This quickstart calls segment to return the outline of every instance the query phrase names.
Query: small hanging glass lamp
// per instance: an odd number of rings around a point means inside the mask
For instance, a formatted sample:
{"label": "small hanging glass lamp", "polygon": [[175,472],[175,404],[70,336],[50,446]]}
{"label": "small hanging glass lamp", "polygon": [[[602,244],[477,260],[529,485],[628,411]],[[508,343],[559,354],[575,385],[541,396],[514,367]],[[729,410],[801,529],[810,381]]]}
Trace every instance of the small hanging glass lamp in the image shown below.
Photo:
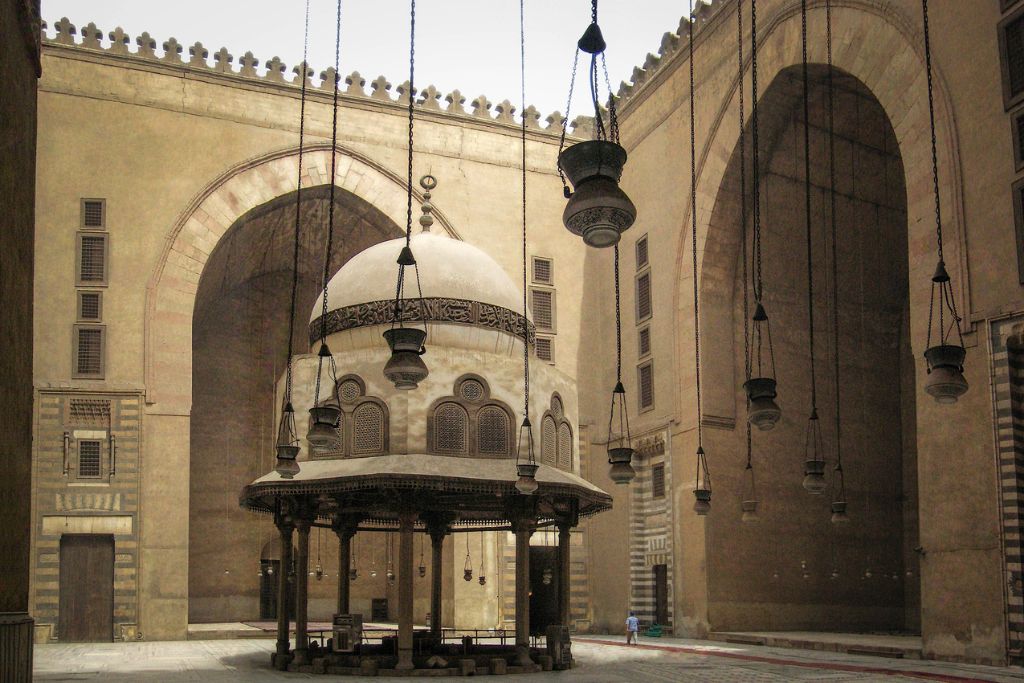
{"label": "small hanging glass lamp", "polygon": [[467,552],[464,564],[463,575],[464,581],[468,582],[472,581],[473,576],[473,572],[470,554],[468,547],[469,542],[467,538]]}
{"label": "small hanging glass lamp", "polygon": [[279,428],[276,450],[276,471],[283,478],[289,479],[299,472],[300,468],[296,458],[300,449],[295,427],[295,414],[291,402],[286,402],[283,408]]}
{"label": "small hanging glass lamp", "polygon": [[321,365],[326,361],[329,369],[327,375],[325,384],[329,387],[330,394],[328,398],[322,401],[319,400],[320,370],[318,370],[316,389],[314,397],[314,406],[309,410],[310,416],[308,433],[306,438],[312,450],[319,452],[324,452],[337,448],[340,440],[337,430],[341,416],[341,406],[336,394],[337,379],[333,357],[326,343],[322,343],[318,355],[318,360]]}
{"label": "small hanging glass lamp", "polygon": [[710,475],[707,467],[706,456],[703,447],[699,446],[696,453],[697,457],[697,485],[693,492],[695,497],[694,511],[700,516],[705,516],[710,512],[711,506],[711,496],[712,492]]}
{"label": "small hanging glass lamp", "polygon": [[834,469],[833,486],[836,490],[836,494],[831,504],[831,522],[834,524],[844,524],[850,522],[847,512],[847,502],[845,492],[845,483],[842,465],[840,460]]}
{"label": "small hanging glass lamp", "polygon": [[[483,572],[485,567],[484,560],[485,556],[484,541],[484,534],[482,531],[480,534],[480,573],[478,577],[478,583],[482,586],[486,585],[486,577]],[[468,540],[467,542],[467,548],[468,546]]]}
{"label": "small hanging glass lamp", "polygon": [[634,452],[631,443],[624,385],[620,381],[616,385],[612,393],[609,423],[608,461],[610,465],[609,476],[615,484],[629,484],[635,477],[635,472],[630,463]]}
{"label": "small hanging glass lamp", "polygon": [[775,400],[777,396],[777,385],[775,377],[774,355],[773,351],[769,318],[762,303],[757,302],[752,320],[752,342],[750,346],[750,366],[753,376],[743,384],[748,398],[748,422],[763,432],[773,429],[781,417],[781,411]]}
{"label": "small hanging glass lamp", "polygon": [[539,466],[535,460],[532,427],[529,418],[524,418],[520,428],[517,457],[517,471],[518,479],[515,484],[515,488],[521,495],[534,495],[539,487],[536,477]]}
{"label": "small hanging glass lamp", "polygon": [[824,474],[826,464],[821,455],[823,448],[819,417],[816,408],[812,408],[812,412],[807,425],[805,445],[805,451],[806,455],[804,473],[804,478],[802,484],[805,490],[814,495],[822,495],[828,487]]}
{"label": "small hanging glass lamp", "polygon": [[758,513],[759,502],[757,498],[754,471],[749,460],[745,469],[747,480],[747,487],[745,497],[741,504],[742,512],[741,521],[747,523],[757,522],[759,520]]}

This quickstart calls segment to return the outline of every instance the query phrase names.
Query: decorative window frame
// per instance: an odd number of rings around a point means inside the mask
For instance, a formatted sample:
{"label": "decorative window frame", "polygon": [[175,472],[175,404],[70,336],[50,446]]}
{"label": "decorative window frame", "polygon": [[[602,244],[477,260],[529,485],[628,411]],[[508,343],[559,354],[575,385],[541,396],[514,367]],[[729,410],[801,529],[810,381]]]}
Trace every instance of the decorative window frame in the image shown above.
{"label": "decorative window frame", "polygon": [[[554,266],[554,258],[535,254],[530,258],[531,268],[531,283],[550,287],[554,287],[555,283]],[[546,280],[539,279],[536,274],[536,263],[538,260],[547,262],[549,268],[550,278]]]}
{"label": "decorative window frame", "polygon": [[[1024,6],[1021,6],[1003,18],[997,25],[997,36],[1002,90],[1005,110],[1008,111],[1018,104],[1024,101],[1024,90],[1015,95],[1011,94],[1009,63],[1007,54],[1006,33],[1005,29],[1010,24],[1024,18]],[[1004,1],[1003,10],[1007,10],[1011,6]]]}
{"label": "decorative window frame", "polygon": [[[653,370],[653,358],[637,364],[637,399],[638,413],[644,413],[654,410],[656,403],[655,378]],[[645,368],[650,368],[651,378],[651,403],[648,405],[643,405],[642,380],[642,373]]]}
{"label": "decorative window frame", "polygon": [[[76,233],[75,248],[75,286],[86,288],[101,287],[107,287],[110,280],[110,243],[109,234],[98,230],[83,230]],[[83,239],[92,239],[101,238],[103,242],[103,264],[104,270],[102,280],[83,280],[82,275]]]}
{"label": "decorative window frame", "polygon": [[[80,199],[80,214],[79,229],[86,231],[103,231],[107,229],[107,210],[105,198],[90,198],[84,197]],[[99,202],[101,207],[102,217],[100,225],[96,226],[91,226],[86,224],[86,204],[90,202]]]}
{"label": "decorative window frame", "polygon": [[[481,376],[471,373],[460,376],[454,383],[451,395],[439,397],[430,404],[426,415],[427,449],[428,453],[456,457],[469,457],[503,459],[515,457],[515,420],[513,411],[503,402],[492,397],[488,382]],[[436,442],[436,410],[446,404],[454,404],[466,411],[468,422],[467,447],[465,452],[459,453],[439,449]],[[509,429],[508,448],[505,454],[481,453],[479,447],[479,415],[482,409],[494,407],[503,411],[508,419]],[[480,383],[483,389],[480,399],[471,400],[463,397],[461,391],[462,385],[468,381],[475,381]]]}
{"label": "decorative window frame", "polygon": [[[390,452],[390,411],[387,403],[378,397],[366,395],[366,383],[359,375],[348,374],[339,378],[334,388],[333,397],[339,401],[342,413],[340,419],[342,442],[340,449],[323,453],[310,452],[311,459],[322,460],[329,459],[371,457],[385,455]],[[355,430],[355,413],[365,404],[373,404],[381,409],[383,422],[382,447],[381,451],[363,452],[356,452],[354,440]],[[350,381],[355,382],[359,387],[358,395],[350,400],[343,399],[340,390],[343,384]]]}
{"label": "decorative window frame", "polygon": [[[73,325],[72,336],[71,378],[76,379],[104,379],[107,367],[106,361],[107,347],[106,325],[93,323],[77,323]],[[100,363],[99,371],[95,373],[89,373],[79,372],[78,360],[79,350],[79,338],[81,330],[100,330]]]}
{"label": "decorative window frame", "polygon": [[[576,455],[575,436],[571,423],[565,418],[564,402],[558,392],[554,392],[551,396],[549,407],[542,415],[540,440],[541,444],[540,462],[568,472],[574,471]],[[554,457],[548,458],[543,447],[543,431],[545,423],[551,423],[554,427]],[[568,455],[568,467],[564,467],[559,464],[563,459],[559,457],[561,453],[561,442],[560,435],[563,428],[568,429],[570,437],[570,451]]]}

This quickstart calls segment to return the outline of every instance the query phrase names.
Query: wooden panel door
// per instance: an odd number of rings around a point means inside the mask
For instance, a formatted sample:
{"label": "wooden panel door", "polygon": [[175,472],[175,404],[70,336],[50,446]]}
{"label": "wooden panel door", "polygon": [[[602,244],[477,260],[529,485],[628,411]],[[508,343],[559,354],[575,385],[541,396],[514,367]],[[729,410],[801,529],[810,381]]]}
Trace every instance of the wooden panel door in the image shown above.
{"label": "wooden panel door", "polygon": [[111,642],[113,637],[114,538],[110,535],[71,534],[62,536],[60,543],[60,567],[58,639],[63,642]]}
{"label": "wooden panel door", "polygon": [[655,589],[655,623],[662,625],[667,625],[668,619],[668,585],[667,564],[653,565]]}

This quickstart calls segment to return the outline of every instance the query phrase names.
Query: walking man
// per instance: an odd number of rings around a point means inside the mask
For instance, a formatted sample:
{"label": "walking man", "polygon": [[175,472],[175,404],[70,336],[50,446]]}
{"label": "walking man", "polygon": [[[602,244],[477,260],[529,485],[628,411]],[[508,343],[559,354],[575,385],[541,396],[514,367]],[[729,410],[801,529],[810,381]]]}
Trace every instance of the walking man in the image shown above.
{"label": "walking man", "polygon": [[626,621],[627,638],[626,645],[638,645],[638,640],[639,620],[635,615],[635,611],[630,611],[629,615]]}

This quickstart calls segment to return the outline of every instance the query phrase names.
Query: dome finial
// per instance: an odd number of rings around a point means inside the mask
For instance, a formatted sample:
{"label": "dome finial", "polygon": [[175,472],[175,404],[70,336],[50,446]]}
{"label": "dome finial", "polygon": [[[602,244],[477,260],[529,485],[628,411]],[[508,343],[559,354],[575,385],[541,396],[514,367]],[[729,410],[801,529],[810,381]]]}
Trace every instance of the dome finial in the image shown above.
{"label": "dome finial", "polygon": [[432,214],[433,206],[430,201],[431,197],[431,190],[437,186],[437,179],[433,176],[428,174],[421,177],[419,182],[425,191],[421,209],[423,213],[419,219],[420,224],[423,232],[428,233],[434,221]]}

